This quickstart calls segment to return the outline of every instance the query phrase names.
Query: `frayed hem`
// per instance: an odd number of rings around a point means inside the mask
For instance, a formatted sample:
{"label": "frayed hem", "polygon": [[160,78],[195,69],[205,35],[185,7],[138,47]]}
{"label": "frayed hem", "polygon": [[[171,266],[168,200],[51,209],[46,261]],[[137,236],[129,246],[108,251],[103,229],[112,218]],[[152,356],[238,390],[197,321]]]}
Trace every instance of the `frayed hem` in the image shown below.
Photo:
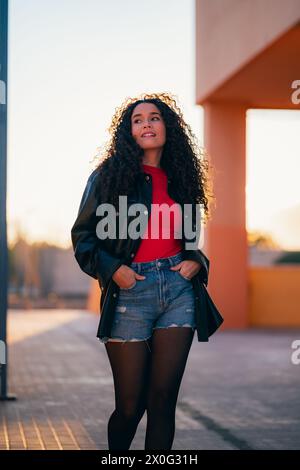
{"label": "frayed hem", "polygon": [[147,341],[152,335],[150,337],[138,339],[138,338],[127,339],[121,338],[114,338],[106,337],[102,339],[99,338],[100,341],[105,344],[109,342],[112,343],[122,343],[122,345],[123,347],[125,343],[134,342],[146,342],[147,346],[151,353],[151,351],[150,347]]}
{"label": "frayed hem", "polygon": [[177,324],[172,324],[168,326],[161,326],[153,328],[153,330],[158,329],[166,329],[172,327],[187,327],[191,328],[195,330],[196,328],[196,326],[192,326],[192,325],[185,323],[187,324],[181,324],[183,325]]}

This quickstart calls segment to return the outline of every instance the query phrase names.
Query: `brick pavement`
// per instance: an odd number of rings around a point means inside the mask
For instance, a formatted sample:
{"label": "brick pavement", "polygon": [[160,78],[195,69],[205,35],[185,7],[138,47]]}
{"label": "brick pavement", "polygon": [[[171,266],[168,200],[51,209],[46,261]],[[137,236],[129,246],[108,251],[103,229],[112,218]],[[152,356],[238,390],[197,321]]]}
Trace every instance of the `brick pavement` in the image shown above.
{"label": "brick pavement", "polygon": [[[107,449],[106,425],[114,406],[113,383],[110,367],[104,346],[95,336],[98,323],[98,316],[85,312],[73,310],[10,310],[8,322],[9,352],[9,392],[17,394],[17,401],[0,402],[0,449]],[[253,330],[217,332],[208,343],[199,343],[195,336],[179,394],[176,416],[176,431],[173,450],[186,449],[300,449],[300,365],[293,365],[290,360],[292,340],[300,338],[300,330]],[[146,425],[146,413],[140,423],[131,450],[143,449]]]}

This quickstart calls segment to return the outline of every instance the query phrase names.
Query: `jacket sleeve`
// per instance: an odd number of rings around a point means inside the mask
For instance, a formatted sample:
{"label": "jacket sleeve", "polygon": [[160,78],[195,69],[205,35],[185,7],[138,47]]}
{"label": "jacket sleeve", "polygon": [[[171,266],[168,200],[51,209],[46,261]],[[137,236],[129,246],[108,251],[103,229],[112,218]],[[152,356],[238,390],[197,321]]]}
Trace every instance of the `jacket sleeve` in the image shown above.
{"label": "jacket sleeve", "polygon": [[[186,242],[184,249],[184,260],[190,260],[199,262],[202,265],[198,274],[201,281],[207,286],[208,282],[209,270],[209,266],[210,262],[203,252],[198,248],[192,249],[188,249]],[[194,238],[187,243],[192,243],[197,246],[199,242],[200,236],[201,224],[200,211],[197,217],[197,213],[198,210],[197,205],[193,205],[192,220],[193,229],[196,230]],[[185,218],[190,218],[190,214],[185,214]]]}
{"label": "jacket sleeve", "polygon": [[108,282],[114,273],[123,263],[120,259],[114,256],[102,248],[103,241],[97,237],[96,230],[96,226],[98,222],[96,215],[96,210],[99,203],[96,193],[96,184],[97,170],[94,170],[89,177],[81,199],[78,212],[77,217],[71,229],[71,238],[75,257],[80,267],[85,273],[94,278],[100,280],[101,286],[105,286]]}

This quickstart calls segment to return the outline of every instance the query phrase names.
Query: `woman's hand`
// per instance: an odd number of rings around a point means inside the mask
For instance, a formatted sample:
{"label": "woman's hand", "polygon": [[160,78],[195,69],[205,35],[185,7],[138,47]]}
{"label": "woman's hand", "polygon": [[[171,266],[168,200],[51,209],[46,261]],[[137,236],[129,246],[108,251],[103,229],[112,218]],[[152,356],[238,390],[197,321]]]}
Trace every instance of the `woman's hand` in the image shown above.
{"label": "woman's hand", "polygon": [[169,269],[176,271],[180,271],[180,274],[185,278],[189,279],[189,280],[199,272],[202,266],[199,262],[190,260],[183,260],[183,261],[172,267]]}
{"label": "woman's hand", "polygon": [[138,280],[142,280],[146,278],[146,276],[141,275],[135,272],[133,269],[126,265],[121,265],[114,273],[112,277],[112,278],[120,288],[128,289],[134,286],[137,279]]}

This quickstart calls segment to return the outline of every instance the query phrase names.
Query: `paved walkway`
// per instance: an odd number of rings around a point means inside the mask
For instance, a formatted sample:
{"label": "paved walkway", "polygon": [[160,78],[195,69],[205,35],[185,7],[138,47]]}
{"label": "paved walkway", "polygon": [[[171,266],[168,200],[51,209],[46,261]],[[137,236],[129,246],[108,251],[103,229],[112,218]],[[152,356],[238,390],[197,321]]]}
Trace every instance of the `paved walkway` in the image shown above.
{"label": "paved walkway", "polygon": [[[10,310],[9,315],[9,391],[16,394],[18,398],[16,402],[0,402],[0,449],[107,449],[106,425],[110,415],[114,408],[113,384],[110,367],[104,345],[95,337],[99,316],[76,310],[36,310],[30,311]],[[176,431],[173,450],[186,449],[300,449],[300,365],[293,365],[291,361],[291,342],[300,338],[299,330],[249,330],[242,332],[217,332],[208,343],[198,343],[195,335],[179,394],[176,418]],[[130,449],[143,449],[146,423],[145,412]]]}

